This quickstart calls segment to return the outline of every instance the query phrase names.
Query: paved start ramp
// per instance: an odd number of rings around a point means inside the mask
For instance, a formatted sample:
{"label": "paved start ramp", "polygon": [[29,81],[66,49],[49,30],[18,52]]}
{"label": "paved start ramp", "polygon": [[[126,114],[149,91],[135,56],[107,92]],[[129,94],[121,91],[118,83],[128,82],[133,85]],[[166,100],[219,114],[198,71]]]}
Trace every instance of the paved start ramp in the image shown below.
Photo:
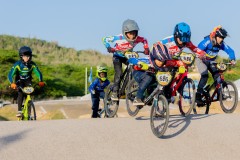
{"label": "paved start ramp", "polygon": [[240,148],[240,114],[215,114],[211,115],[192,115],[187,118],[179,116],[171,116],[169,125],[164,137],[160,139],[156,137],[151,133],[149,117],[98,119],[76,119],[28,122],[8,121],[0,121],[0,160],[11,160],[15,159],[22,160],[28,159],[43,160],[51,160],[55,159],[62,160],[70,159],[89,160],[120,160],[159,159],[184,160],[209,159],[226,160],[224,159],[238,160],[240,156],[239,148]]}

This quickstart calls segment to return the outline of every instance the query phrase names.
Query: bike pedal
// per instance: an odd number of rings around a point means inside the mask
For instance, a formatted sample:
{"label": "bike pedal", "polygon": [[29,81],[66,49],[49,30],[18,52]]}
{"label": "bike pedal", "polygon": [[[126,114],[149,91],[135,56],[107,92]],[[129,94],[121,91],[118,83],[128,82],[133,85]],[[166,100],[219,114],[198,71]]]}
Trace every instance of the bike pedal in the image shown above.
{"label": "bike pedal", "polygon": [[144,107],[141,105],[137,105],[138,110],[139,109],[142,109]]}

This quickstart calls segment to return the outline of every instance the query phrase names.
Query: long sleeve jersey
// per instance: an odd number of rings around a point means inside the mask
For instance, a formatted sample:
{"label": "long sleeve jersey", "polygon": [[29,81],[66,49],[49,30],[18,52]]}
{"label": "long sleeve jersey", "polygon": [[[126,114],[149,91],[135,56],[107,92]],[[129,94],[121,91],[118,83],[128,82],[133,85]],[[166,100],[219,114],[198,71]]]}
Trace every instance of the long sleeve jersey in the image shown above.
{"label": "long sleeve jersey", "polygon": [[[139,43],[142,43],[144,48],[144,49],[148,49],[149,48],[147,40],[145,38],[138,36],[137,37],[134,43],[132,44],[128,42],[122,34],[120,34],[120,35],[104,37],[103,40],[103,44],[104,44],[106,48],[111,47],[115,49],[117,51],[114,54],[114,56],[117,56],[124,57],[124,55],[123,53],[127,51],[132,51],[135,46]],[[113,47],[109,44],[113,43],[114,45]]]}
{"label": "long sleeve jersey", "polygon": [[13,80],[14,75],[15,76],[17,76],[17,80],[22,79],[28,79],[32,77],[32,73],[33,71],[38,78],[40,82],[41,80],[42,82],[42,74],[35,63],[31,61],[30,63],[26,64],[25,64],[20,60],[16,62],[11,69],[8,75],[8,79],[10,82],[11,83],[16,83],[14,78]]}
{"label": "long sleeve jersey", "polygon": [[226,52],[229,56],[230,60],[235,60],[235,54],[233,49],[231,48],[224,42],[220,45],[218,45],[214,46],[210,38],[210,36],[208,36],[203,39],[205,40],[203,40],[199,43],[198,48],[199,48],[204,51],[206,52],[206,59],[209,60],[215,60],[217,57],[220,50],[222,50]]}
{"label": "long sleeve jersey", "polygon": [[187,43],[185,47],[179,48],[175,42],[173,34],[172,36],[167,37],[160,41],[161,43],[167,47],[168,51],[168,52],[171,56],[178,55],[184,48],[188,48],[189,49],[193,52],[199,55],[204,54],[204,52],[193,44],[191,41]]}
{"label": "long sleeve jersey", "polygon": [[92,93],[93,90],[97,92],[103,92],[106,86],[107,87],[110,83],[110,81],[108,79],[103,82],[100,82],[102,81],[98,78],[97,77],[89,87],[89,91]]}

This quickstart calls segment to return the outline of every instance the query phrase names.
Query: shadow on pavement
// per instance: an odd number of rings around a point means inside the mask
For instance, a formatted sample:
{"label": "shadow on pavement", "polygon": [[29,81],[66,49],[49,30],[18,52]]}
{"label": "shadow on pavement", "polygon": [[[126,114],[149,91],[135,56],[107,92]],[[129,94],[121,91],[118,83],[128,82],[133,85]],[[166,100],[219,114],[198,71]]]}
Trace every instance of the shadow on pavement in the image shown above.
{"label": "shadow on pavement", "polygon": [[[6,146],[21,140],[22,139],[26,137],[26,135],[25,137],[26,133],[27,133],[31,130],[28,130],[30,129],[26,130],[16,133],[9,135],[4,136],[0,136],[0,146],[5,146],[6,148]],[[5,147],[1,147],[0,150],[4,148]]]}
{"label": "shadow on pavement", "polygon": [[[170,115],[169,123],[168,124],[168,128],[171,128],[178,129],[177,131],[171,134],[162,136],[161,139],[166,139],[174,137],[182,133],[190,124],[192,120],[197,120],[209,117],[210,116],[217,115],[215,114],[191,114],[190,116],[184,117],[180,115]],[[139,120],[150,120],[150,117],[147,117],[141,116],[134,119]]]}
{"label": "shadow on pavement", "polygon": [[[211,114],[212,115],[204,114],[192,114],[186,117],[184,117],[180,115],[171,115],[170,118],[168,126],[168,128],[174,128],[179,130],[171,134],[162,136],[161,139],[165,139],[172,138],[180,134],[185,130],[187,129],[187,128],[190,124],[192,120],[196,120],[206,118],[210,116],[214,116]],[[178,127],[181,126],[180,128]]]}

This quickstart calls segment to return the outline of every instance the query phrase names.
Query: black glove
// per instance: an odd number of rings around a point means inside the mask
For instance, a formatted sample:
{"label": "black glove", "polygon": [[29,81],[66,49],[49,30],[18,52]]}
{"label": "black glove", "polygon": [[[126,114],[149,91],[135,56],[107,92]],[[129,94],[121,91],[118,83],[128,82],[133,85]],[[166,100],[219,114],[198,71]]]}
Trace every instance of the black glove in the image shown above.
{"label": "black glove", "polygon": [[114,53],[115,51],[115,49],[110,47],[108,47],[107,50],[109,53]]}

